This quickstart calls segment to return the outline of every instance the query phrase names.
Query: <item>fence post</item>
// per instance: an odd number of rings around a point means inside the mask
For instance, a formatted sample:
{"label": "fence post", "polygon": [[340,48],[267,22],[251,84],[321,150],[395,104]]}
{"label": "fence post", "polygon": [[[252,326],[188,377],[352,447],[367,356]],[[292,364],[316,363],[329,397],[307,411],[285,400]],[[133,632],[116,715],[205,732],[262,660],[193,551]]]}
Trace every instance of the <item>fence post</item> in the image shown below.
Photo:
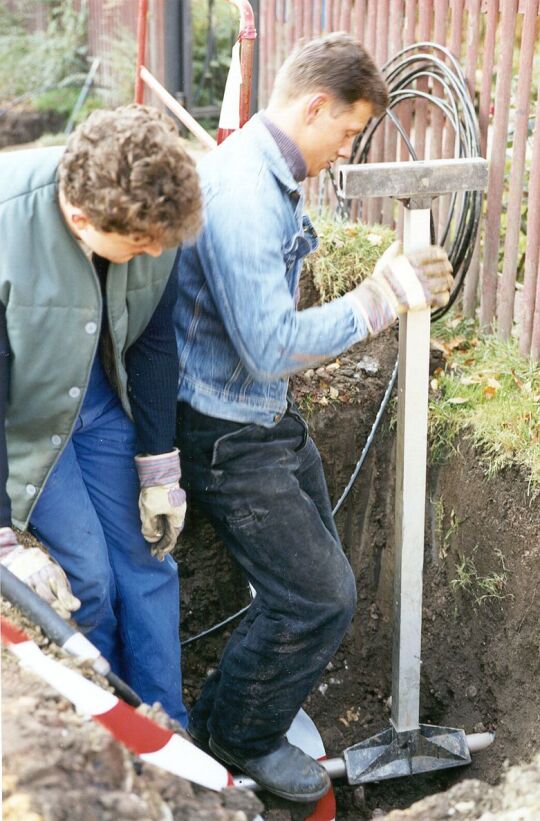
{"label": "fence post", "polygon": [[528,132],[529,104],[532,90],[531,86],[536,34],[536,21],[538,9],[538,0],[526,0],[518,75],[517,104],[515,115],[511,173],[507,209],[507,218],[502,279],[499,290],[497,328],[499,336],[504,339],[509,339],[512,330],[514,310],[516,274],[521,216],[521,203],[524,183],[525,159]]}
{"label": "fence post", "polygon": [[527,218],[527,238],[524,277],[524,284],[522,308],[522,320],[520,334],[520,350],[525,355],[529,354],[531,347],[535,306],[535,300],[540,313],[540,303],[536,294],[538,270],[538,265],[540,258],[540,93],[537,100],[535,116],[535,128],[533,141],[532,158],[529,180],[528,213]]}
{"label": "fence post", "polygon": [[502,6],[501,43],[501,58],[498,66],[495,105],[495,113],[487,199],[487,212],[483,267],[481,310],[480,320],[483,331],[489,331],[495,317],[497,297],[497,275],[505,165],[505,157],[511,93],[512,71],[515,26],[519,0],[505,0]]}

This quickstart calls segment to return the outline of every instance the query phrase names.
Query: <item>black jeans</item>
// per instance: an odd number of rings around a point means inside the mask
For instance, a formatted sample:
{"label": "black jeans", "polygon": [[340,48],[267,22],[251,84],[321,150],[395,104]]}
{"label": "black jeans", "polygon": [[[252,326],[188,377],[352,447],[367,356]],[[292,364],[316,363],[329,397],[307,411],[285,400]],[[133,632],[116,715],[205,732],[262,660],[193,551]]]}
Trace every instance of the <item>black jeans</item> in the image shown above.
{"label": "black jeans", "polygon": [[195,727],[209,732],[219,744],[245,755],[261,755],[273,750],[286,732],[300,707],[337,649],[356,607],[356,581],[342,549],[334,523],[320,456],[301,416],[291,407],[276,426],[270,429],[254,424],[240,424],[200,414],[184,403],[178,405],[177,443],[181,452],[183,483],[190,500],[205,513],[246,574],[258,595],[226,646],[217,671],[207,681],[190,717]]}

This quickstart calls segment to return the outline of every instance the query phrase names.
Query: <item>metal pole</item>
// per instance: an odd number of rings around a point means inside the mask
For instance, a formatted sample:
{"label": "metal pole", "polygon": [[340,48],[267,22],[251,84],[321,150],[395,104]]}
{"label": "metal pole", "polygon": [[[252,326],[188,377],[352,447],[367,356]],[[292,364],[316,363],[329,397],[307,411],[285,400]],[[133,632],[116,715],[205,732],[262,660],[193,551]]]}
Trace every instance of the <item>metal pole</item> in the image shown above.
{"label": "metal pole", "polygon": [[178,0],[165,0],[164,52],[164,85],[173,96],[177,95],[181,88],[181,56],[182,52],[181,31],[181,10]]}
{"label": "metal pole", "polygon": [[[427,416],[429,377],[430,309],[405,313],[400,320],[399,336],[398,407],[396,473],[394,611],[392,706],[391,722],[398,732],[419,729],[419,704],[421,649],[422,595],[427,443]],[[405,253],[430,245],[430,208],[417,209],[405,207],[403,248]]]}

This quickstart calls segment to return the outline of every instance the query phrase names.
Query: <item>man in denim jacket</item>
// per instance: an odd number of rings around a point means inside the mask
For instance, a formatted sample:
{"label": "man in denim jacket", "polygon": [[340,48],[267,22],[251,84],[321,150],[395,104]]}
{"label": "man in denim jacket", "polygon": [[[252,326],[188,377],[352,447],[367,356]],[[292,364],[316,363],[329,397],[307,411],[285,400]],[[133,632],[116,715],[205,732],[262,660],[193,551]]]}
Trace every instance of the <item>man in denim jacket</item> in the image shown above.
{"label": "man in denim jacket", "polygon": [[350,154],[353,139],[387,104],[387,87],[368,54],[348,35],[334,34],[310,42],[292,54],[279,72],[268,109],[256,116],[199,165],[205,202],[205,227],[195,246],[183,249],[177,261],[179,296],[175,319],[180,365],[177,437],[188,495],[208,516],[256,590],[256,599],[227,645],[217,671],[210,676],[191,714],[189,729],[195,740],[226,762],[235,764],[272,792],[295,801],[313,801],[329,790],[328,773],[316,762],[286,741],[285,735],[295,715],[337,649],[354,613],[356,601],[355,579],[338,539],[319,454],[301,417],[287,399],[288,377],[339,353],[393,323],[400,311],[446,303],[452,279],[446,253],[437,247],[411,257],[388,251],[371,277],[352,292],[323,306],[296,311],[296,295],[303,258],[318,245],[315,234],[303,210],[302,181]]}

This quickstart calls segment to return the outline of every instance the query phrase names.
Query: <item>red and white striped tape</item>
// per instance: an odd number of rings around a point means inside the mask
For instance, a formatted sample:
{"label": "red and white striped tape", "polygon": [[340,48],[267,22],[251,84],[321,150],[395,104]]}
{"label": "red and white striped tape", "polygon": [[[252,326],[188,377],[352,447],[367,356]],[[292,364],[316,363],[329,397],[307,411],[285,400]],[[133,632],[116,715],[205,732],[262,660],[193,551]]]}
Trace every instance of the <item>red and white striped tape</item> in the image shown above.
{"label": "red and white striped tape", "polygon": [[[303,750],[306,754],[319,761],[326,759],[326,753],[321,736],[314,723],[307,713],[301,709],[296,716],[287,734],[288,741]],[[313,812],[304,821],[335,821],[336,811],[336,803],[332,785],[329,790],[318,802]]]}
{"label": "red and white striped tape", "polygon": [[1,640],[18,659],[21,666],[33,672],[75,705],[78,711],[90,715],[103,726],[119,741],[143,760],[171,773],[216,791],[233,785],[233,778],[226,768],[185,739],[137,712],[130,706],[111,693],[105,690],[59,662],[45,655],[35,643],[22,631],[1,617]]}

